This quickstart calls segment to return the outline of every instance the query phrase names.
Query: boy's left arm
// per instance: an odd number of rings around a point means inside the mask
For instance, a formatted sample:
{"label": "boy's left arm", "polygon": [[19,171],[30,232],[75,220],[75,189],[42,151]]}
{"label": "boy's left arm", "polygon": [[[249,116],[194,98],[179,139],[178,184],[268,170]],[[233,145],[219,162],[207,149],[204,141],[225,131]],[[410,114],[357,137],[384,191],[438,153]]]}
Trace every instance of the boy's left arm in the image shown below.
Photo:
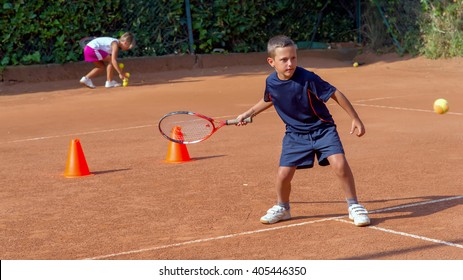
{"label": "boy's left arm", "polygon": [[356,111],[350,102],[344,94],[338,90],[336,90],[331,97],[333,99],[345,110],[352,119],[352,124],[350,133],[353,134],[355,130],[357,130],[357,134],[356,135],[360,137],[364,135],[365,133],[365,127],[363,123],[360,119]]}

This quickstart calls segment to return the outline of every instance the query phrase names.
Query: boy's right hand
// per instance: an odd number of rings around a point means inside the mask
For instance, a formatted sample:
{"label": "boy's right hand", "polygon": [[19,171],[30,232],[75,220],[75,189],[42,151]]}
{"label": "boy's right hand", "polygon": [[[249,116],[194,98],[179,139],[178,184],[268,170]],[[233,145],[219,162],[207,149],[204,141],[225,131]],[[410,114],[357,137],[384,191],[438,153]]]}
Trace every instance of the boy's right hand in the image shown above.
{"label": "boy's right hand", "polygon": [[238,120],[238,123],[235,125],[239,126],[243,125],[247,125],[247,122],[244,122],[244,118],[245,119],[248,117],[247,114],[241,114],[237,116],[236,120]]}

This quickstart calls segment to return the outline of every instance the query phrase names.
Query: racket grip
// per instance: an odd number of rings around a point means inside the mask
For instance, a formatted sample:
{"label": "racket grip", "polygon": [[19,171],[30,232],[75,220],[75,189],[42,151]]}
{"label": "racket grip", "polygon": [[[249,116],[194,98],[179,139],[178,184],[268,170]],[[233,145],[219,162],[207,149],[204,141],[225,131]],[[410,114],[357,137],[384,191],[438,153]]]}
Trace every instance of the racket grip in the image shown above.
{"label": "racket grip", "polygon": [[[232,119],[234,120],[226,120],[226,125],[232,125],[237,124],[240,122],[236,119]],[[249,117],[243,120],[243,121],[247,123],[252,123],[252,117]]]}

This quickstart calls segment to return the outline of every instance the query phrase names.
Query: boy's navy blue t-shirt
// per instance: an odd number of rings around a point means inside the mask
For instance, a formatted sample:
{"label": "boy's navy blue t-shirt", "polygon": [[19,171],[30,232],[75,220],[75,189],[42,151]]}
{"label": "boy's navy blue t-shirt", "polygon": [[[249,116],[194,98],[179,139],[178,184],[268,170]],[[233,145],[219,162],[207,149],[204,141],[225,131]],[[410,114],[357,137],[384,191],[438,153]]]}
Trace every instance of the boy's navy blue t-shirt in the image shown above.
{"label": "boy's navy blue t-shirt", "polygon": [[305,133],[317,128],[324,124],[334,125],[334,121],[325,103],[329,100],[332,95],[337,89],[314,73],[298,66],[290,80],[280,80],[275,72],[269,75],[266,80],[266,86],[264,96],[264,101],[268,102],[272,102],[278,114],[286,125],[286,131],[290,132]]}

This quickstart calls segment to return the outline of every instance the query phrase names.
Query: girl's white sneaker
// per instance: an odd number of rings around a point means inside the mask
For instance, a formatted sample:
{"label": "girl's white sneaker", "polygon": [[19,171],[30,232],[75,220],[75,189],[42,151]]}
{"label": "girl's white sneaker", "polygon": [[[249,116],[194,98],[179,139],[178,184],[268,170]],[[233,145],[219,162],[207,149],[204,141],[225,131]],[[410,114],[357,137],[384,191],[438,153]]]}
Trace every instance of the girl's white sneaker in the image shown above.
{"label": "girl's white sneaker", "polygon": [[106,81],[105,86],[106,88],[119,87],[121,86],[121,84],[113,80],[111,81]]}
{"label": "girl's white sneaker", "polygon": [[92,89],[96,88],[95,87],[95,86],[91,80],[91,79],[88,78],[84,76],[84,77],[81,78],[80,83]]}

